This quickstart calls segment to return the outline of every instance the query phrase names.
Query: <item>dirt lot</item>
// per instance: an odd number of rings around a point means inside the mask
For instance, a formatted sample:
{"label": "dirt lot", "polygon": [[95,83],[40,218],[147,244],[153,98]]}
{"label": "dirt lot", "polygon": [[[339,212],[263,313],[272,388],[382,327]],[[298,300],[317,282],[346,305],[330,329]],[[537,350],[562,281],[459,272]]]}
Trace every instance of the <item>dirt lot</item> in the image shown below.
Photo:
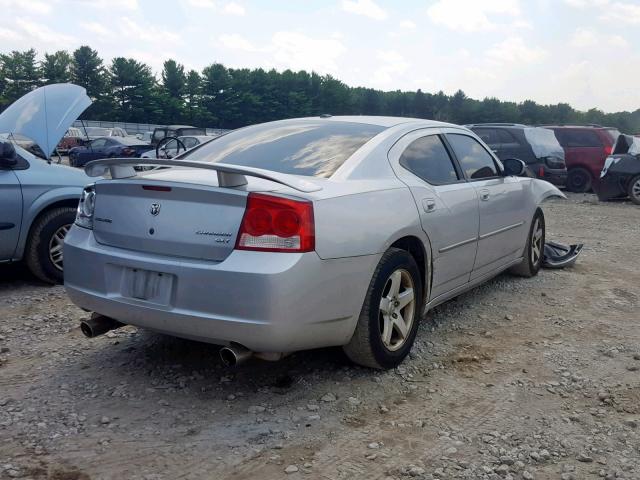
{"label": "dirt lot", "polygon": [[0,267],[0,478],[103,479],[197,479],[302,478],[351,479],[404,478],[527,479],[640,478],[640,208],[629,203],[598,204],[593,195],[573,195],[568,202],[546,204],[548,237],[567,242],[584,241],[585,249],[576,267],[562,271],[544,271],[536,278],[526,280],[505,275],[434,310],[422,324],[412,357],[396,370],[384,373],[352,367],[337,349],[299,353],[277,364],[252,362],[233,370],[221,367],[215,347],[126,328],[94,340],[84,339],[77,324],[86,314],[72,305],[61,287],[40,286],[20,267]]}

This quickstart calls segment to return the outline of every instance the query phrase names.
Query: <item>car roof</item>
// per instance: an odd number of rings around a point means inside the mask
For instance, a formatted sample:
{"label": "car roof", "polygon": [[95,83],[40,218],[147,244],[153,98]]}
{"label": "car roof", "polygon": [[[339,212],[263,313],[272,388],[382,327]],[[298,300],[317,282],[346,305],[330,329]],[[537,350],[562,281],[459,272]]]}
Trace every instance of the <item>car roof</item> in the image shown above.
{"label": "car roof", "polygon": [[367,124],[388,128],[402,124],[418,122],[423,125],[437,127],[437,126],[458,127],[460,125],[454,125],[449,123],[419,118],[384,116],[357,115],[347,116],[341,116],[322,115],[314,117],[306,117],[284,120],[282,122],[290,122],[309,120],[316,120],[320,119],[332,122],[343,122]]}
{"label": "car roof", "polygon": [[551,124],[547,125],[539,125],[544,128],[561,129],[593,129],[598,130],[602,129],[606,130],[617,129],[617,127],[609,127],[598,125],[590,124],[592,125],[556,125]]}
{"label": "car roof", "polygon": [[467,124],[463,126],[470,128],[536,128],[525,124],[511,123],[475,123],[473,124]]}
{"label": "car roof", "polygon": [[178,139],[189,138],[193,138],[197,139],[201,141],[211,139],[216,138],[216,136],[204,135],[185,135],[177,137]]}
{"label": "car roof", "polygon": [[194,128],[201,128],[188,125],[168,125],[165,127],[157,127],[160,129],[164,128],[171,129],[175,129]]}

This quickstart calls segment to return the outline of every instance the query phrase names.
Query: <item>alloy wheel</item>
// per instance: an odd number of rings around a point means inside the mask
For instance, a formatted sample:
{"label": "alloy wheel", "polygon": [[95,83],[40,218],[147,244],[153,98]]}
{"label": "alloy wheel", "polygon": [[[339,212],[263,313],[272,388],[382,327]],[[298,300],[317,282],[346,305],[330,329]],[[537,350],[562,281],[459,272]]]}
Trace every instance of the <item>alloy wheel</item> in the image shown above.
{"label": "alloy wheel", "polygon": [[379,331],[384,346],[390,351],[396,351],[404,345],[411,331],[415,316],[415,289],[412,277],[409,272],[403,269],[398,269],[391,274],[384,287],[379,310]]}
{"label": "alloy wheel", "polygon": [[640,178],[638,178],[632,186],[631,189],[631,195],[638,201],[640,201]]}
{"label": "alloy wheel", "polygon": [[54,234],[51,238],[49,244],[49,258],[51,262],[55,268],[61,271],[63,270],[63,253],[64,239],[66,235],[71,227],[72,225],[68,224],[62,226],[56,230]]}
{"label": "alloy wheel", "polygon": [[534,227],[532,232],[531,245],[531,259],[533,266],[537,265],[540,260],[543,249],[543,229],[542,224],[539,217],[535,219]]}

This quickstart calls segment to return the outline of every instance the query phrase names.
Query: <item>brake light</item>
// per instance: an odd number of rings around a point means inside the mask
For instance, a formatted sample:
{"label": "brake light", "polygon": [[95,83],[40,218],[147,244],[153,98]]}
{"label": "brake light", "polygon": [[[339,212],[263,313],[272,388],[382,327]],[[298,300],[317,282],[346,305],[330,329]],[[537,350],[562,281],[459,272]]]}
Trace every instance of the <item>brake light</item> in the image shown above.
{"label": "brake light", "polygon": [[545,173],[544,167],[541,166],[539,169],[539,175],[537,176],[541,177],[544,177]]}
{"label": "brake light", "polygon": [[123,154],[127,156],[131,155],[135,153],[135,149],[127,147],[125,147],[122,151]]}
{"label": "brake light", "polygon": [[235,248],[239,250],[244,250],[278,252],[306,252],[313,251],[315,247],[315,236],[313,206],[311,202],[295,200],[282,197],[256,193],[249,193],[246,208],[239,231]]}
{"label": "brake light", "polygon": [[611,155],[613,150],[613,146],[611,145],[605,145],[604,148],[605,153],[607,156]]}

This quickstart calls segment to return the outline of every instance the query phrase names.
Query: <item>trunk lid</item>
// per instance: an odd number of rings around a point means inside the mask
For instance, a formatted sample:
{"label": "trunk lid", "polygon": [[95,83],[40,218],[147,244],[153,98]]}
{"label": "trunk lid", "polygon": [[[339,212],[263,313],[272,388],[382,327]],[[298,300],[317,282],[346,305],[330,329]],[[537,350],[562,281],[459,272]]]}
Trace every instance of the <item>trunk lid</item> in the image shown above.
{"label": "trunk lid", "polygon": [[214,261],[222,261],[233,251],[247,201],[247,192],[228,188],[216,188],[209,185],[180,184],[141,179],[137,180],[100,182],[96,184],[96,200],[94,216],[94,234],[97,242],[104,245],[164,255]]}

